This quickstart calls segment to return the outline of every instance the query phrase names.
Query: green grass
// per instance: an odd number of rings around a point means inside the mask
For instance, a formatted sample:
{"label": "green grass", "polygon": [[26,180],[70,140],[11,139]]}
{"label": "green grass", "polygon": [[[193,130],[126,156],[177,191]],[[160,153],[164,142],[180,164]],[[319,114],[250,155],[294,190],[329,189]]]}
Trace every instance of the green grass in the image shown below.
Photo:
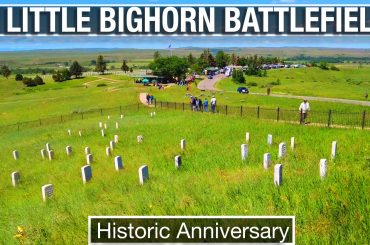
{"label": "green grass", "polygon": [[[276,82],[279,78],[281,85],[272,86],[271,93],[282,94],[301,95],[312,96],[338,98],[361,100],[365,100],[364,94],[370,92],[370,79],[368,75],[370,71],[370,67],[358,68],[355,66],[339,66],[340,71],[328,71],[317,68],[282,69],[280,69],[267,71],[268,76],[264,77],[246,76],[246,82],[256,82],[257,86],[250,87],[251,92],[266,93],[268,83]],[[217,88],[229,91],[235,91],[239,85],[233,82],[231,78],[228,78],[221,81],[217,84]]]}
{"label": "green grass", "polygon": [[[149,110],[126,111],[124,119],[119,119],[117,114],[111,114],[111,120],[107,121],[107,115],[61,124],[4,132],[0,144],[1,151],[0,184],[1,191],[0,202],[0,243],[16,244],[15,234],[17,225],[25,226],[25,244],[85,244],[87,240],[87,215],[296,215],[296,239],[298,244],[346,244],[350,243],[365,244],[369,241],[369,209],[370,197],[368,189],[370,183],[369,148],[369,132],[297,126],[200,113],[183,113],[158,109],[156,118],[149,118]],[[273,167],[266,171],[261,166],[264,152],[271,152],[273,165],[279,162],[284,165],[282,187],[276,188],[273,183]],[[79,170],[85,163],[83,148],[89,145],[94,156],[92,181],[83,186]],[[112,154],[123,156],[124,170],[119,173],[115,172],[113,158],[105,156],[105,149],[114,134],[118,134],[121,140]],[[327,179],[321,181],[319,177],[319,159],[329,158],[332,140],[338,140],[338,155],[334,162],[329,160]],[[286,159],[277,161],[278,142],[288,142],[291,136],[296,136],[296,149],[288,152]],[[55,197],[44,204],[41,198],[41,186],[52,182],[55,187]],[[245,139],[246,130],[251,134],[248,160],[243,163],[240,158],[240,145]],[[150,180],[143,186],[139,186],[137,170],[143,164],[149,165]],[[55,161],[42,160],[39,152],[48,141],[56,153]],[[14,171],[20,171],[21,177],[20,187],[12,188],[10,174]],[[176,171],[174,165],[174,157],[177,153],[183,155],[183,169]],[[108,122],[107,138],[100,137],[98,121]],[[183,137],[188,141],[185,153],[180,151],[180,141]],[[268,133],[273,134],[274,145],[269,148],[266,142]],[[14,161],[11,154],[15,148],[20,152],[20,160]],[[65,151],[67,144],[73,147],[73,155],[67,158]],[[144,137],[144,144],[138,144],[135,137],[141,133]],[[120,122],[119,131],[113,127],[116,121]],[[67,135],[67,128],[72,129],[73,137]],[[83,137],[77,136],[78,130],[83,130]]]}

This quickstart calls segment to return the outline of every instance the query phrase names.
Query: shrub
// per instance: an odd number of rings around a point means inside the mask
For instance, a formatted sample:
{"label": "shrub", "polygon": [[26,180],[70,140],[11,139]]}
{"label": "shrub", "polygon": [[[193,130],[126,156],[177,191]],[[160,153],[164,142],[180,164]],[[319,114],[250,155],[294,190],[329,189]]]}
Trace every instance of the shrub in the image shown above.
{"label": "shrub", "polygon": [[238,83],[242,84],[246,82],[245,79],[243,72],[244,71],[238,70],[234,70],[232,74],[232,77],[233,81],[237,82]]}
{"label": "shrub", "polygon": [[329,68],[327,62],[322,62],[324,61],[320,62],[319,68],[325,70],[329,70]]}
{"label": "shrub", "polygon": [[22,81],[23,79],[23,75],[21,74],[16,74],[15,79],[17,81]]}
{"label": "shrub", "polygon": [[41,85],[45,84],[42,78],[38,76],[36,76],[33,80],[37,85]]}
{"label": "shrub", "polygon": [[33,87],[37,86],[37,84],[33,79],[28,77],[24,77],[22,81],[24,85],[26,85],[28,87]]}
{"label": "shrub", "polygon": [[281,85],[280,79],[277,79],[277,81],[274,81],[269,84],[271,85]]}
{"label": "shrub", "polygon": [[341,70],[337,67],[333,65],[329,68],[333,71],[338,71]]}
{"label": "shrub", "polygon": [[101,83],[96,86],[98,87],[102,87],[107,86],[105,83]]}

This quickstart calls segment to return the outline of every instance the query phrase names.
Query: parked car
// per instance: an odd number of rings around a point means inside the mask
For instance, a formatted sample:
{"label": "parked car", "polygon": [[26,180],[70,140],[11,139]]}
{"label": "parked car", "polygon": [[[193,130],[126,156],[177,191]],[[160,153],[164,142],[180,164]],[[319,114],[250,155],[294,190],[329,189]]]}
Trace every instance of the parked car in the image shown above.
{"label": "parked car", "polygon": [[212,75],[208,75],[208,79],[213,79],[213,76]]}
{"label": "parked car", "polygon": [[249,89],[245,87],[238,87],[237,92],[240,93],[244,93],[249,94]]}

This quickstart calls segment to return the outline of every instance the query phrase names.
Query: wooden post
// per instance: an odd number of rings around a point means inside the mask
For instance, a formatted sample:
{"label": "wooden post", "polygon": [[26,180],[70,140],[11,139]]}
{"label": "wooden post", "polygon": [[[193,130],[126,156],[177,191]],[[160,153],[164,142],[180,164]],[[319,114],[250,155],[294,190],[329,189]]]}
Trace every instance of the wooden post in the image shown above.
{"label": "wooden post", "polygon": [[241,106],[240,109],[240,114],[242,118],[243,115],[243,106]]}
{"label": "wooden post", "polygon": [[60,121],[63,122],[63,116],[61,114],[60,119]]}
{"label": "wooden post", "polygon": [[330,127],[331,123],[332,111],[333,110],[329,110],[328,115],[328,125],[327,123],[328,127]]}
{"label": "wooden post", "polygon": [[257,117],[259,120],[260,116],[260,107],[258,105],[257,110]]}
{"label": "wooden post", "polygon": [[277,111],[277,121],[279,121],[280,115],[280,108],[278,106]]}
{"label": "wooden post", "polygon": [[362,129],[366,128],[365,127],[366,112],[364,109],[362,117]]}
{"label": "wooden post", "polygon": [[226,116],[228,113],[228,106],[226,104],[225,109]]}
{"label": "wooden post", "polygon": [[160,103],[160,107],[162,108],[162,100]]}
{"label": "wooden post", "polygon": [[102,117],[103,114],[103,109],[100,109],[100,113]]}

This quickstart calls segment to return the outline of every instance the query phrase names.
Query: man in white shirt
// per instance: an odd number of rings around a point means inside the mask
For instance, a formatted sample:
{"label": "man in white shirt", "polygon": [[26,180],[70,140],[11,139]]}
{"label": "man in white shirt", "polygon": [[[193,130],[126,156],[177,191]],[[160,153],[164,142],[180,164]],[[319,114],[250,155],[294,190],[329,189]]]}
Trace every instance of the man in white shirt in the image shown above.
{"label": "man in white shirt", "polygon": [[301,124],[305,124],[305,119],[306,119],[308,115],[308,111],[310,110],[310,106],[307,100],[305,98],[304,100],[300,105],[299,109],[300,113],[300,122]]}
{"label": "man in white shirt", "polygon": [[216,110],[216,100],[215,96],[212,96],[211,103],[211,109],[214,114]]}

